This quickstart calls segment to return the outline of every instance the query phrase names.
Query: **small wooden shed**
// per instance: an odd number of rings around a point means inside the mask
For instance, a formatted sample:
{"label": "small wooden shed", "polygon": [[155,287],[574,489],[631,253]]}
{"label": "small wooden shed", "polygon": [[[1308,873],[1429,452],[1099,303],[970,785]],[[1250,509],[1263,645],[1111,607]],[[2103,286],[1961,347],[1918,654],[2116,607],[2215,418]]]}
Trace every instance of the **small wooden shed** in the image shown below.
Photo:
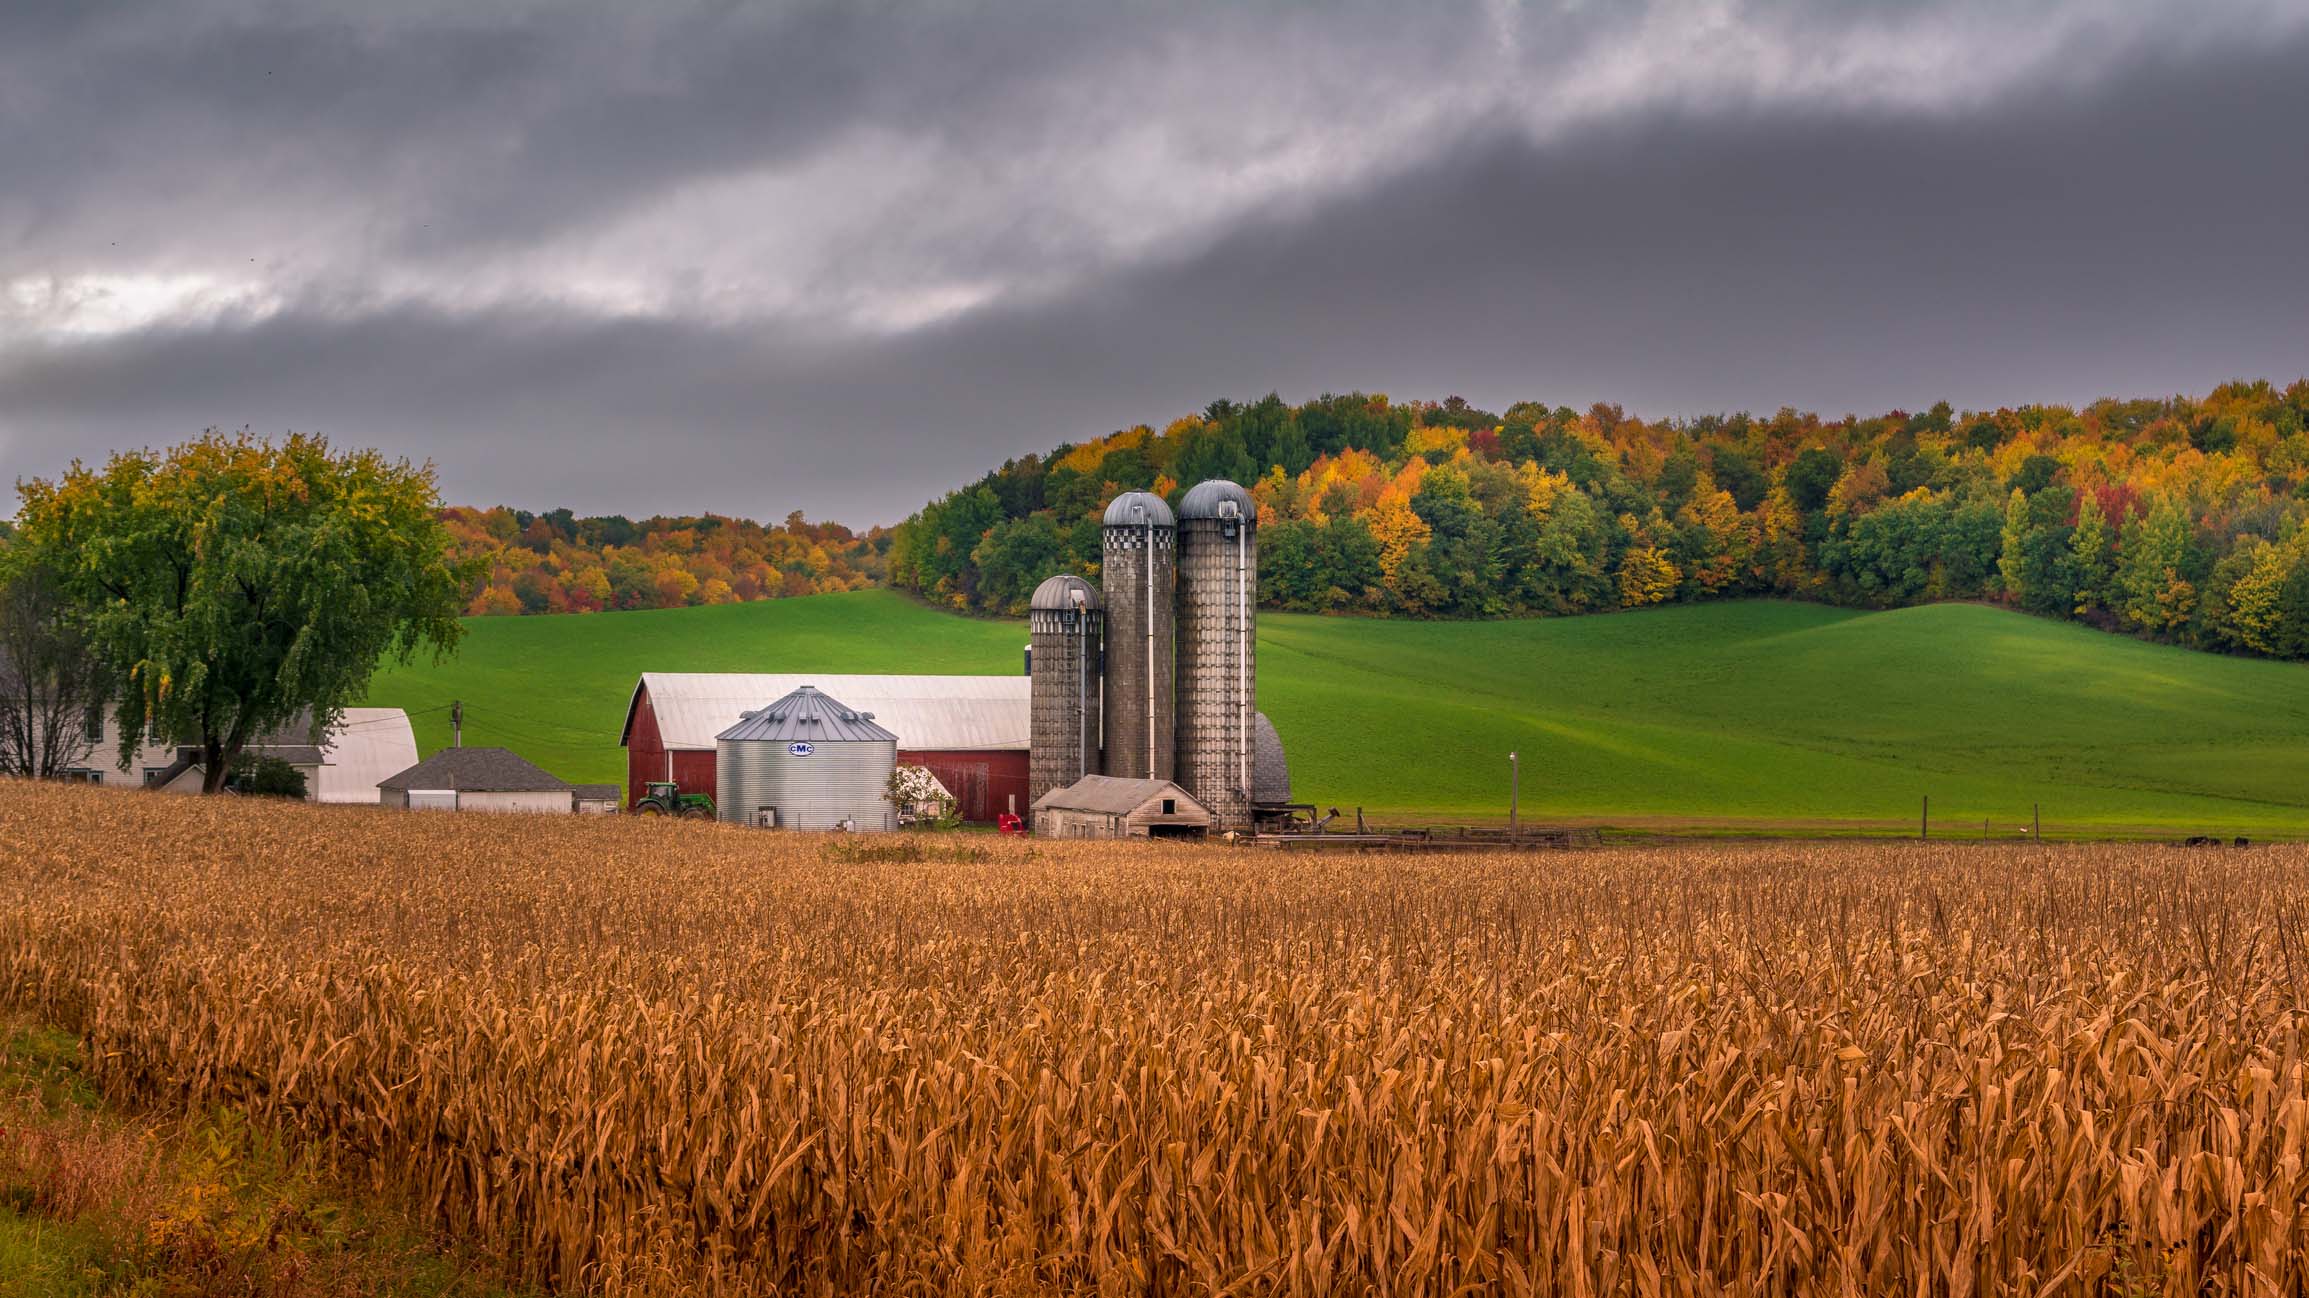
{"label": "small wooden shed", "polygon": [[1173,781],[1089,775],[1067,786],[1049,791],[1033,805],[1035,834],[1046,837],[1083,839],[1160,838],[1203,838],[1213,822],[1210,810]]}

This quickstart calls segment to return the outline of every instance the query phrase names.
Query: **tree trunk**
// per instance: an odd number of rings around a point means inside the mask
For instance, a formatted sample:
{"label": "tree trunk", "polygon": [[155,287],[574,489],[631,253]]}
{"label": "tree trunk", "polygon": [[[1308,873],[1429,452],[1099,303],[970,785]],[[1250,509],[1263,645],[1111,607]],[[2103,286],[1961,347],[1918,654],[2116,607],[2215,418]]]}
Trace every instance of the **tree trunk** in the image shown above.
{"label": "tree trunk", "polygon": [[226,753],[226,743],[213,737],[207,737],[203,743],[203,766],[202,791],[204,795],[218,794],[223,790],[230,768],[230,758]]}

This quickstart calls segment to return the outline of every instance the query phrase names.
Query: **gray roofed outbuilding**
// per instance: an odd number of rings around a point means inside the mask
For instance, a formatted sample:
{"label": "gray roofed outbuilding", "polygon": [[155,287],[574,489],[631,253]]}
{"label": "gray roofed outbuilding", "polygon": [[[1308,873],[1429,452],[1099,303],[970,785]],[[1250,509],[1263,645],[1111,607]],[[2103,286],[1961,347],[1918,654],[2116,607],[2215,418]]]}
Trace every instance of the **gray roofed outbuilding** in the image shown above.
{"label": "gray roofed outbuilding", "polygon": [[380,790],[405,792],[411,790],[455,790],[461,792],[543,792],[572,790],[572,786],[506,749],[490,747],[457,747],[444,750],[379,782]]}
{"label": "gray roofed outbuilding", "polygon": [[717,742],[855,741],[896,743],[897,735],[874,722],[872,714],[859,712],[818,691],[814,685],[803,685],[763,709],[742,715],[740,721],[716,735]]}
{"label": "gray roofed outbuilding", "polygon": [[1213,823],[1209,808],[1171,780],[1089,775],[1067,786],[1049,791],[1033,804],[1035,833],[1060,838],[1201,837]]}
{"label": "gray roofed outbuilding", "polygon": [[1054,807],[1110,813],[1127,813],[1151,798],[1162,796],[1166,790],[1176,791],[1178,797],[1188,797],[1173,781],[1089,775],[1068,786],[1050,791],[1034,804],[1037,810]]}

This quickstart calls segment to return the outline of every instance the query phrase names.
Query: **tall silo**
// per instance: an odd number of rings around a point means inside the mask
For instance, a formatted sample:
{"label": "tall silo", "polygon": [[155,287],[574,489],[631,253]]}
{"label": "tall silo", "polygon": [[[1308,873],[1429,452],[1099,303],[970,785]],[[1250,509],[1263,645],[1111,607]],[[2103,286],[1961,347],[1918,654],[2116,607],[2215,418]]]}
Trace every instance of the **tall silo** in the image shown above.
{"label": "tall silo", "polygon": [[896,756],[897,735],[875,723],[871,714],[858,712],[805,684],[760,710],[748,713],[717,736],[717,815],[724,822],[790,829],[879,831],[895,828],[895,808],[887,796]]}
{"label": "tall silo", "polygon": [[1104,617],[1098,590],[1078,575],[1056,575],[1039,584],[1030,602],[1031,709],[1029,807],[1052,789],[1072,785],[1084,775],[1101,771],[1101,686],[1099,667]]}
{"label": "tall silo", "polygon": [[1107,635],[1104,775],[1131,778],[1171,778],[1174,770],[1175,720],[1173,619],[1176,558],[1176,524],[1171,510],[1159,496],[1134,490],[1114,498],[1104,516],[1102,556]]}
{"label": "tall silo", "polygon": [[1182,497],[1178,513],[1177,734],[1177,781],[1212,810],[1215,829],[1246,831],[1252,828],[1255,693],[1256,505],[1241,485],[1217,479],[1196,485]]}

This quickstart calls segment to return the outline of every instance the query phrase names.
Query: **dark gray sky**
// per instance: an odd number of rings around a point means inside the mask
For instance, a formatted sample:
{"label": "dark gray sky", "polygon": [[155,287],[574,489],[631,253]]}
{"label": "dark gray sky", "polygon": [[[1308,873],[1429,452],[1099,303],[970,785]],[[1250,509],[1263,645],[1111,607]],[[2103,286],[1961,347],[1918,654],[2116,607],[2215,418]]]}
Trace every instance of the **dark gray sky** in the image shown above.
{"label": "dark gray sky", "polygon": [[2309,375],[2309,3],[1738,3],[1082,5],[1078,0],[922,4],[556,3],[16,0],[0,7],[0,482],[219,426],[311,430],[437,463],[450,500],[637,514],[704,510],[884,523],[1008,456],[1196,409],[1213,397],[1379,389],[1400,396],[1619,403],[1647,416],[1800,406],[1830,413],[2200,391],[2226,378]]}

